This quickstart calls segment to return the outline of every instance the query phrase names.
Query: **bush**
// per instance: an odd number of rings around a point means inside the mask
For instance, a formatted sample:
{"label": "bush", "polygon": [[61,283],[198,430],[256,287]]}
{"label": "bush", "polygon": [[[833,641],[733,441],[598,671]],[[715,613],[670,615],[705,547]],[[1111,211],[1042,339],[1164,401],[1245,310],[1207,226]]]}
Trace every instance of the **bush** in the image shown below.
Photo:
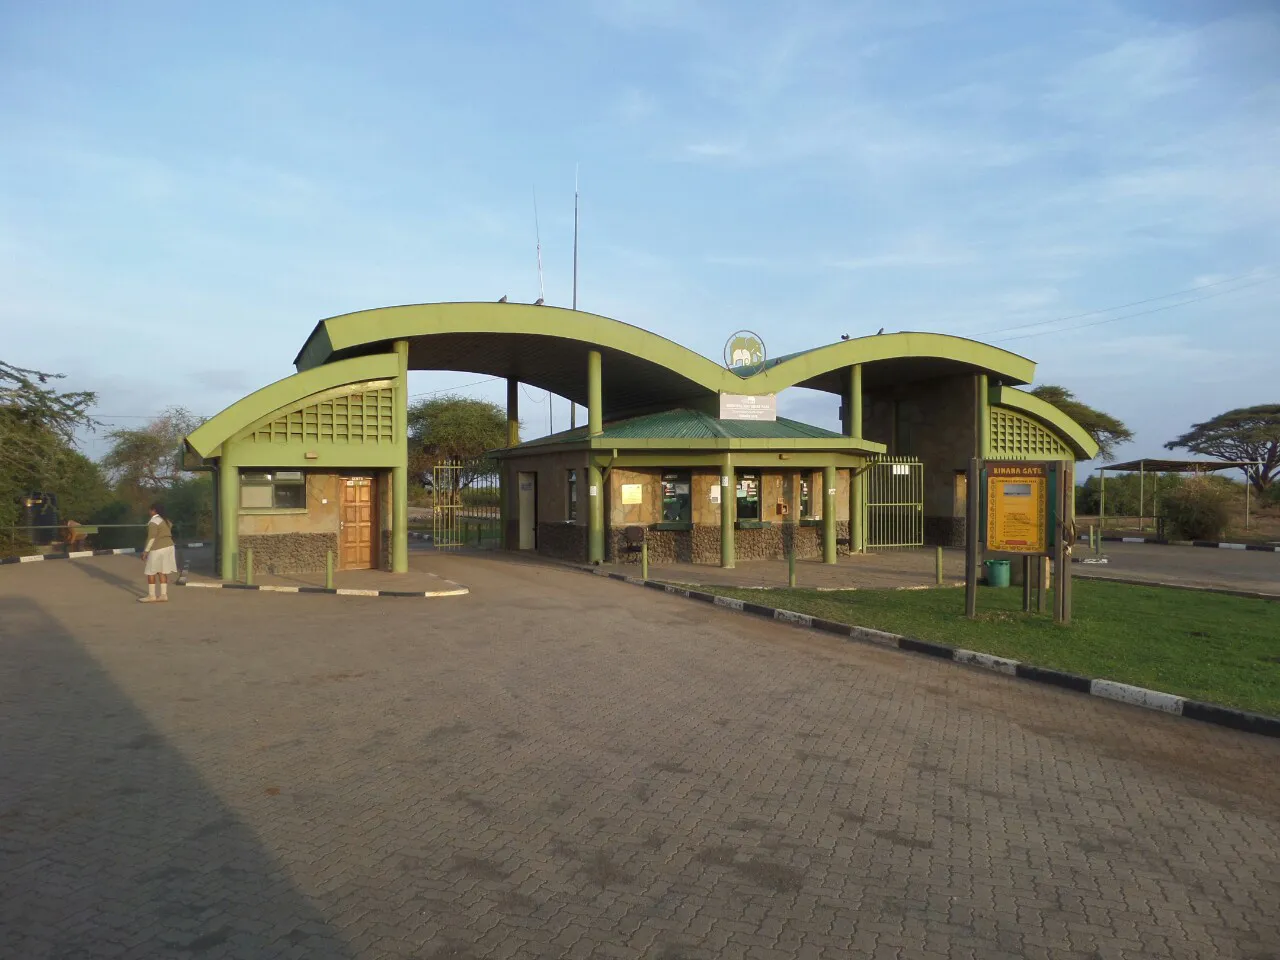
{"label": "bush", "polygon": [[1161,504],[1161,514],[1170,529],[1170,535],[1176,538],[1196,540],[1219,540],[1224,535],[1231,516],[1234,491],[1212,477],[1192,477],[1164,497]]}

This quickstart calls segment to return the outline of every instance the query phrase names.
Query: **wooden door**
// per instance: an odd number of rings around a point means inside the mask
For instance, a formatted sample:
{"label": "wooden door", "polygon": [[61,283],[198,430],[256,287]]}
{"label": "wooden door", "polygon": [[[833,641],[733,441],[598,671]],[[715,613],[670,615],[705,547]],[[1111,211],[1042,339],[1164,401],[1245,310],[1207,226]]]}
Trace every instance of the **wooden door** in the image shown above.
{"label": "wooden door", "polygon": [[349,477],[341,479],[340,549],[340,569],[370,569],[373,565],[373,533],[374,521],[373,484],[371,478],[359,477]]}
{"label": "wooden door", "polygon": [[518,477],[519,496],[518,501],[519,531],[519,550],[536,550],[536,530],[537,518],[536,514],[537,494],[536,484],[537,474],[533,472],[519,472]]}

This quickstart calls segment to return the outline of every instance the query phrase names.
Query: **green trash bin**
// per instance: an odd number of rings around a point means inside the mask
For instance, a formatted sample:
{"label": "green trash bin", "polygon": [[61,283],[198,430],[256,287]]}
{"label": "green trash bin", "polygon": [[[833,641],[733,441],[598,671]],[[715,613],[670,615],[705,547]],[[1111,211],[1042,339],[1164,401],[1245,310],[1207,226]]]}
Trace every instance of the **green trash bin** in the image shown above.
{"label": "green trash bin", "polygon": [[986,578],[988,586],[995,587],[1010,587],[1011,565],[1010,560],[986,560],[984,564],[986,571]]}

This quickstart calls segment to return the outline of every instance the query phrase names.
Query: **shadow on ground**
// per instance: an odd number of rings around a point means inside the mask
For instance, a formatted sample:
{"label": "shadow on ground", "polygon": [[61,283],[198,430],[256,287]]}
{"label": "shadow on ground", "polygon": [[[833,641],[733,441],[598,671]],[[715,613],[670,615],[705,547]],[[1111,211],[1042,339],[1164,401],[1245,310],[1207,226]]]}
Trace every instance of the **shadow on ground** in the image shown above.
{"label": "shadow on ground", "polygon": [[[352,955],[346,944],[235,814],[56,620],[29,598],[0,598],[0,907],[0,957],[63,958],[86,956],[201,956],[345,958]],[[137,591],[136,583],[85,566],[90,575]]]}

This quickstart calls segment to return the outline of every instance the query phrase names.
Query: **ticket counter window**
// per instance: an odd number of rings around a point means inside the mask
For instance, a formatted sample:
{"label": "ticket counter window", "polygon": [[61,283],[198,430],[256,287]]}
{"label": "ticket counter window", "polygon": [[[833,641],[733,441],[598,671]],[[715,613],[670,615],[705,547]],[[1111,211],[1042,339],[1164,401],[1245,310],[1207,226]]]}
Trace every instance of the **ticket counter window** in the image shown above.
{"label": "ticket counter window", "polygon": [[665,472],[662,477],[662,522],[667,523],[690,523],[692,519],[691,504],[691,475],[688,471],[678,472]]}
{"label": "ticket counter window", "polygon": [[760,490],[760,475],[756,473],[745,473],[738,476],[736,494],[737,520],[759,521],[761,517]]}

